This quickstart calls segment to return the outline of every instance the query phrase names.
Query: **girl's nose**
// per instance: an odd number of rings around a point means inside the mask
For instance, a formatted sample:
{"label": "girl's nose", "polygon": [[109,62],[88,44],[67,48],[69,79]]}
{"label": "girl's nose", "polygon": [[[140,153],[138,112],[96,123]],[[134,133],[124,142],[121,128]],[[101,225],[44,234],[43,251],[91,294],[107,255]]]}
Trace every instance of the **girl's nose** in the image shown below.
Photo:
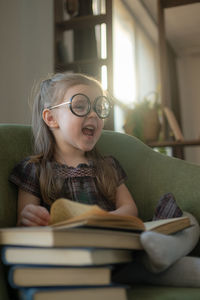
{"label": "girl's nose", "polygon": [[86,116],[91,117],[97,117],[98,119],[98,116],[93,107],[91,107],[91,109],[88,115]]}

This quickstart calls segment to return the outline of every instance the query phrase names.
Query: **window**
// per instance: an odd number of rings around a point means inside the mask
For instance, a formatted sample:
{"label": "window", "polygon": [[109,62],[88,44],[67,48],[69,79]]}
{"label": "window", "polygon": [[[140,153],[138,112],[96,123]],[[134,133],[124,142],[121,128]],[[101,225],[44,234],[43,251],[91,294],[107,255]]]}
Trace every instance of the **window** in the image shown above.
{"label": "window", "polygon": [[[135,103],[140,101],[148,94],[153,91],[157,91],[158,87],[157,54],[156,45],[142,27],[139,22],[130,12],[126,7],[121,0],[115,0],[113,3],[113,89],[114,97],[129,108],[133,108]],[[115,130],[123,132],[123,128],[125,117],[125,112],[120,105],[116,105],[114,113],[114,122]]]}
{"label": "window", "polygon": [[158,87],[157,64],[157,51],[156,46],[143,30],[138,26],[137,25],[136,38],[136,42],[137,52],[136,50],[137,55],[136,59],[137,65],[137,73],[138,79],[137,77],[138,91],[138,99],[139,101],[143,99],[146,95],[153,91],[157,91]]}
{"label": "window", "polygon": [[120,1],[118,0],[114,1],[113,14],[113,88],[114,96],[121,101],[126,104],[131,104],[135,101],[136,97],[136,92],[135,59],[135,40],[134,23],[133,19],[130,14],[126,10]]}

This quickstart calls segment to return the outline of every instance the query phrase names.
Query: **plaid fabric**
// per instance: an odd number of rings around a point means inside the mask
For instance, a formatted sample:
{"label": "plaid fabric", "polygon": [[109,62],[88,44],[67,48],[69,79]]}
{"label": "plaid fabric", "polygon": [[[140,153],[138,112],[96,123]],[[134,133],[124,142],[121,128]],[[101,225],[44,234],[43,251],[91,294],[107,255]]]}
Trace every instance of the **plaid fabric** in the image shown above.
{"label": "plaid fabric", "polygon": [[95,168],[87,166],[88,165],[82,165],[80,168],[80,164],[77,168],[68,167],[64,165],[60,165],[62,166],[55,167],[55,176],[58,176],[63,178],[86,177],[95,177]]}
{"label": "plaid fabric", "polygon": [[[89,162],[89,165],[85,164],[80,164],[75,168],[55,162],[52,162],[52,167],[54,170],[54,181],[56,185],[57,181],[61,187],[59,194],[54,194],[50,195],[51,200],[53,201],[59,198],[67,198],[79,202],[90,204],[96,204],[108,211],[115,209],[115,205],[109,201],[103,196],[101,192],[97,187],[96,173],[92,162]],[[42,205],[49,209],[49,206],[43,202],[40,189],[40,185],[38,175],[37,168],[35,164],[29,162],[29,158],[22,161],[15,167],[10,175],[9,180],[11,182],[18,186],[21,189],[34,195],[40,199]],[[113,156],[105,157],[111,164],[116,171],[118,180],[117,185],[120,185],[126,178],[126,174],[125,172],[119,163]]]}
{"label": "plaid fabric", "polygon": [[174,218],[182,216],[183,212],[182,211],[177,204],[174,195],[171,193],[167,193],[161,197],[155,210],[154,217],[153,215],[153,220],[156,220],[168,218]]}

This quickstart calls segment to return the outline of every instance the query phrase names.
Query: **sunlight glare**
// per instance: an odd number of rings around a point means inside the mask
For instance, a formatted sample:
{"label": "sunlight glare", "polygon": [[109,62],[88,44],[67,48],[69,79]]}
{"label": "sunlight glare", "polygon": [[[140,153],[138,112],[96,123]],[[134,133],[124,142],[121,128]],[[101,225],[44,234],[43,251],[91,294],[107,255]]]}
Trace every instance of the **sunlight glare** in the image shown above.
{"label": "sunlight glare", "polygon": [[108,86],[107,81],[107,66],[105,65],[104,64],[101,68],[101,80],[102,86],[104,90],[107,90]]}
{"label": "sunlight glare", "polygon": [[136,97],[136,83],[134,63],[134,45],[131,39],[129,34],[121,27],[119,23],[116,23],[115,29],[117,33],[116,35],[115,33],[114,46],[114,95],[124,103],[128,104],[132,104]]}

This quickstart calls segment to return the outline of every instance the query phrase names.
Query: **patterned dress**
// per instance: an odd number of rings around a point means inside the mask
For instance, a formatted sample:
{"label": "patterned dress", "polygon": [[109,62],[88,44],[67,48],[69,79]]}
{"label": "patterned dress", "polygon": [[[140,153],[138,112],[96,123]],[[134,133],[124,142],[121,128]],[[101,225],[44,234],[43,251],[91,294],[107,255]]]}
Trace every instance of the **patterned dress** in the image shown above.
{"label": "patterned dress", "polygon": [[[115,204],[112,202],[107,200],[98,188],[96,176],[96,171],[94,165],[92,161],[90,161],[89,164],[80,164],[76,167],[70,167],[64,164],[59,163],[55,162],[50,162],[51,166],[54,170],[53,175],[53,180],[55,183],[57,182],[61,183],[61,188],[59,194],[55,194],[51,195],[51,200],[52,202],[59,198],[65,198],[70,199],[74,201],[89,204],[96,204],[105,210],[110,211],[115,209]],[[29,161],[28,157],[17,164],[10,175],[9,181],[15,184],[19,188],[25,191],[34,195],[40,199],[40,205],[44,206],[49,210],[49,205],[44,202],[42,198],[40,187],[39,178],[39,174],[37,166],[35,163]],[[124,182],[126,178],[126,174],[117,159],[111,156],[104,157],[112,166],[115,170],[117,175],[117,187]]]}

